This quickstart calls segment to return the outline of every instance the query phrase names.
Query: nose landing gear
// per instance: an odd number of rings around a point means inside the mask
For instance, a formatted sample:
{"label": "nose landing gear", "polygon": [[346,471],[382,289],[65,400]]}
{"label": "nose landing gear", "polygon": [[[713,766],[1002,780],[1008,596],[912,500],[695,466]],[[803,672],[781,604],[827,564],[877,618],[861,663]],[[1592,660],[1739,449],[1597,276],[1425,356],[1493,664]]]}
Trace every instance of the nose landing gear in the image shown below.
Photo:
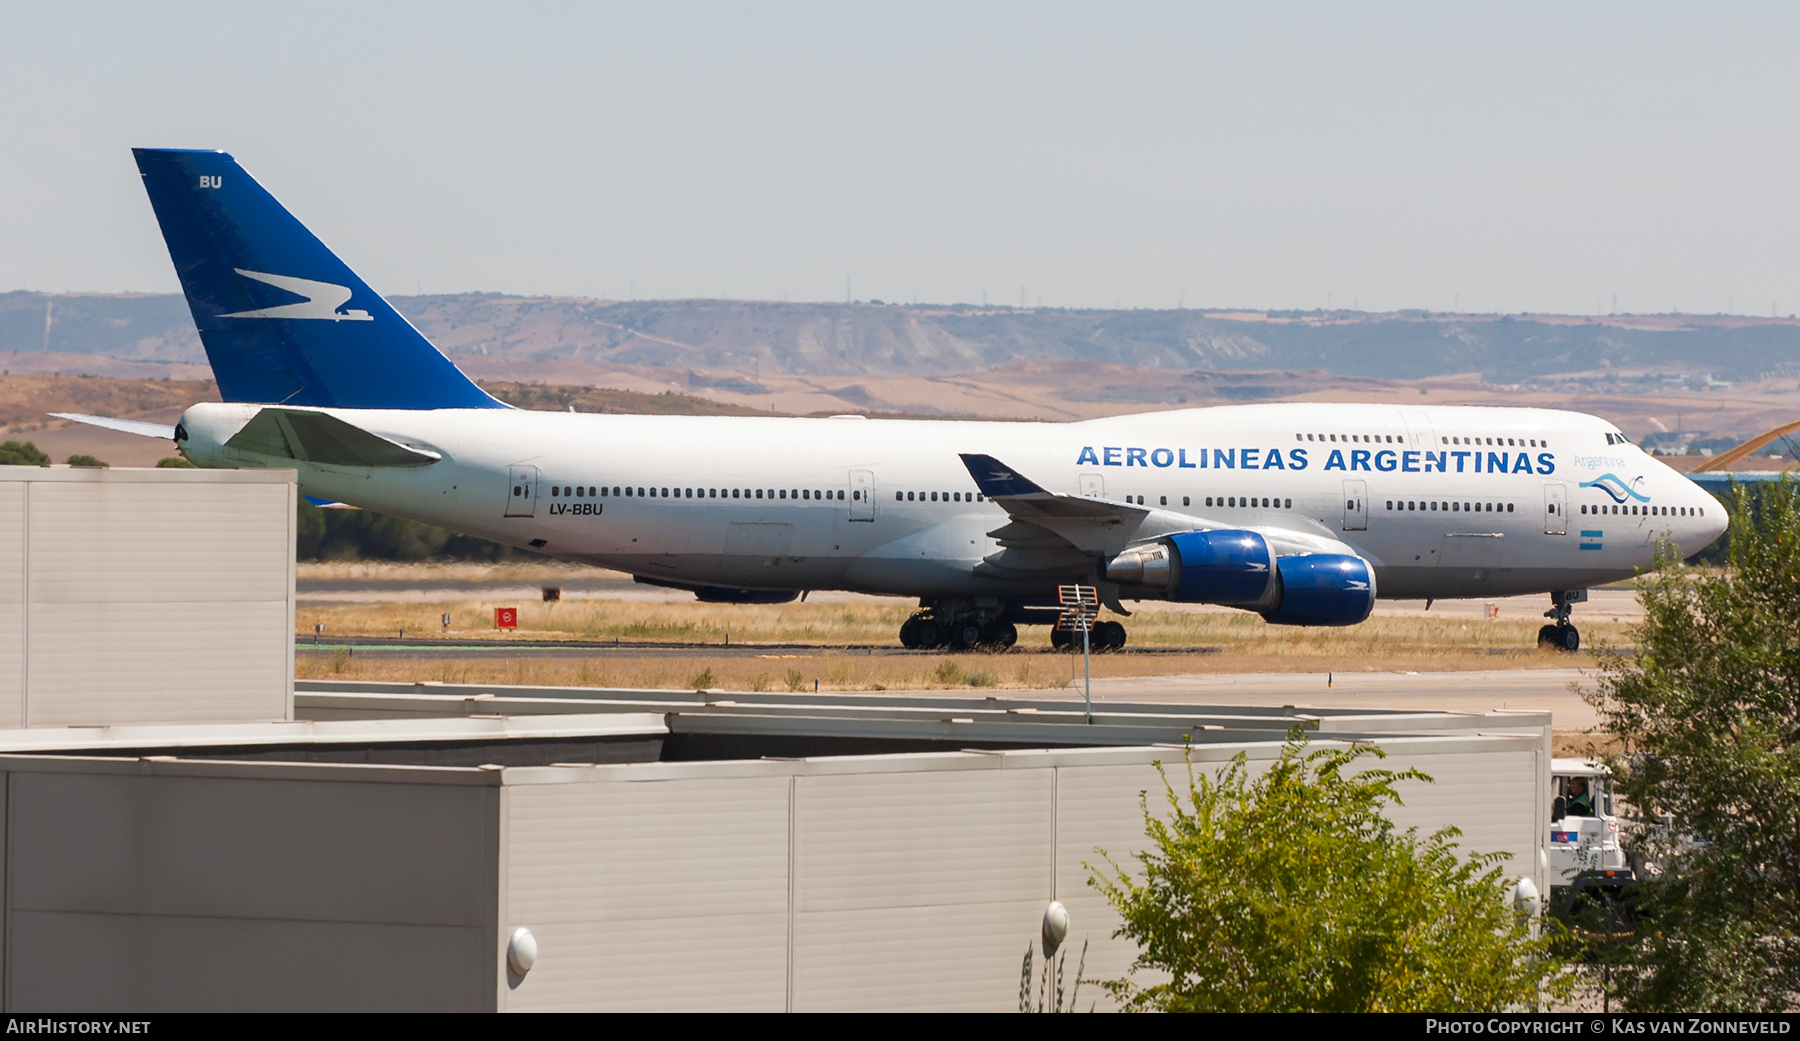
{"label": "nose landing gear", "polygon": [[1580,635],[1578,629],[1570,622],[1573,604],[1587,601],[1587,591],[1583,589],[1552,592],[1552,609],[1544,613],[1544,617],[1552,619],[1552,623],[1541,627],[1538,634],[1538,645],[1572,653],[1580,650]]}

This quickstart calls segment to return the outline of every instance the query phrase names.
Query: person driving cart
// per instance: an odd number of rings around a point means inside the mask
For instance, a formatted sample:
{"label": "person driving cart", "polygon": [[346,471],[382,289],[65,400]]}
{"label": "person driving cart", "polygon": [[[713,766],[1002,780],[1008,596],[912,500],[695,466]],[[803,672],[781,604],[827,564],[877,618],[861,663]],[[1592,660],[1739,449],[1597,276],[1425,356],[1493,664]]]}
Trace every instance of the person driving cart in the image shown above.
{"label": "person driving cart", "polygon": [[1566,816],[1591,817],[1595,816],[1594,802],[1589,792],[1587,779],[1581,778],[1573,778],[1569,782],[1565,811]]}

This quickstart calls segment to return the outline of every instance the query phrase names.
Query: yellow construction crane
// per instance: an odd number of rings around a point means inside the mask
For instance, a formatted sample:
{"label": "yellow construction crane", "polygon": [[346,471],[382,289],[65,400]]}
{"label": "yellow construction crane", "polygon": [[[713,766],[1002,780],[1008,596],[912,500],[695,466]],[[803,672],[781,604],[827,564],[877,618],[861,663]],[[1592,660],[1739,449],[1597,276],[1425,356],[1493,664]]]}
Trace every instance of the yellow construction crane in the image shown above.
{"label": "yellow construction crane", "polygon": [[1720,471],[1760,449],[1780,437],[1800,429],[1800,421],[1795,421],[1774,428],[1756,436],[1724,452],[1709,459],[1690,472],[1695,473]]}

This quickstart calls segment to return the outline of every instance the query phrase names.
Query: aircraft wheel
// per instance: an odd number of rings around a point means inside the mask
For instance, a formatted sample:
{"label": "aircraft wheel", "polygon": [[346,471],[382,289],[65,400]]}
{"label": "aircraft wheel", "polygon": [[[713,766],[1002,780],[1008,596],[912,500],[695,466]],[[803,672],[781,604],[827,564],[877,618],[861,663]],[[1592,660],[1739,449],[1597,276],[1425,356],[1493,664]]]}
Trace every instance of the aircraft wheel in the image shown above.
{"label": "aircraft wheel", "polygon": [[1053,649],[1065,650],[1070,649],[1074,646],[1074,633],[1058,628],[1052,628],[1050,635],[1050,642]]}
{"label": "aircraft wheel", "polygon": [[899,632],[899,639],[903,647],[910,649],[919,649],[917,630],[919,620],[915,617],[909,617],[901,626]]}
{"label": "aircraft wheel", "polygon": [[941,629],[937,622],[929,618],[916,618],[912,621],[917,622],[914,631],[917,649],[929,649],[937,647],[943,642]]}
{"label": "aircraft wheel", "polygon": [[1122,624],[1110,620],[1097,623],[1093,629],[1092,648],[1096,650],[1112,651],[1121,649],[1125,646],[1127,635]]}
{"label": "aircraft wheel", "polygon": [[1003,621],[993,621],[984,626],[984,643],[996,650],[1004,650],[1009,648],[1017,642],[1018,636],[1017,629],[1012,623]]}
{"label": "aircraft wheel", "polygon": [[983,627],[978,621],[971,619],[952,623],[949,630],[950,643],[956,650],[969,650],[978,647],[983,641]]}
{"label": "aircraft wheel", "polygon": [[1558,645],[1561,650],[1572,653],[1580,650],[1580,636],[1577,628],[1572,625],[1558,626]]}
{"label": "aircraft wheel", "polygon": [[1561,648],[1561,638],[1558,626],[1546,624],[1540,628],[1537,639],[1538,647],[1543,648]]}

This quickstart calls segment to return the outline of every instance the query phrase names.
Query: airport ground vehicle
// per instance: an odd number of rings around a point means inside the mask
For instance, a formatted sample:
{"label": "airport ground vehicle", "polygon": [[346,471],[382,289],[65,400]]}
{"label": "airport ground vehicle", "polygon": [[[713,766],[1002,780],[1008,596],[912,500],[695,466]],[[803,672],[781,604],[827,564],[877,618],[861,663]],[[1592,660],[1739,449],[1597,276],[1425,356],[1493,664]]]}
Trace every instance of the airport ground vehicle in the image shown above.
{"label": "airport ground vehicle", "polygon": [[[1290,626],[1354,625],[1367,618],[1376,599],[1552,594],[1541,642],[1572,651],[1581,643],[1570,613],[1587,588],[1653,567],[1661,540],[1698,550],[1724,530],[1725,512],[1714,499],[1596,416],[1542,409],[1407,407],[1364,404],[1275,404],[1175,410],[1062,424],[803,418],[584,415],[514,410],[484,393],[224,152],[138,149],[137,162],[225,401],[192,406],[174,428],[95,417],[68,417],[172,440],[199,466],[296,468],[303,493],[413,519],[561,558],[605,567],[717,601],[780,602],[810,590],[838,589],[918,598],[921,609],[900,631],[908,647],[1006,647],[1022,623],[1052,623],[1059,584],[1089,584],[1121,616],[1127,601],[1161,600],[1234,606]],[[1103,650],[1124,645],[1125,626],[1111,619],[1094,628]]]}
{"label": "airport ground vehicle", "polygon": [[1616,814],[1610,784],[1610,772],[1604,764],[1586,759],[1560,758],[1552,760],[1552,803],[1548,854],[1553,906],[1562,906],[1578,894],[1610,895],[1637,881],[1638,871],[1621,844],[1621,820]]}

